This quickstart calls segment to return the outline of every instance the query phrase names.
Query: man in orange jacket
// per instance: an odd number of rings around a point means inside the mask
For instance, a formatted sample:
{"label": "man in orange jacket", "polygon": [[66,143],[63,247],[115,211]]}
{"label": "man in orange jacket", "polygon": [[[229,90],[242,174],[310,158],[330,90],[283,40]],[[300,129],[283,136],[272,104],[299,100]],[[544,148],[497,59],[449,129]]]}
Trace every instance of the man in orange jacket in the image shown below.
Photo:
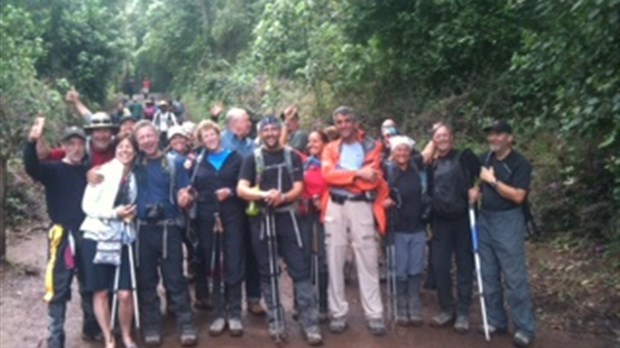
{"label": "man in orange jacket", "polygon": [[381,234],[385,233],[386,225],[385,212],[381,204],[389,194],[387,185],[382,176],[380,165],[382,147],[380,143],[367,136],[358,128],[354,109],[342,105],[333,112],[333,120],[340,134],[340,139],[327,145],[322,154],[322,174],[329,187],[329,193],[323,200],[323,214],[329,274],[329,305],[331,317],[330,330],[334,333],[342,333],[347,327],[348,301],[346,301],[343,274],[342,270],[345,262],[347,247],[350,240],[354,251],[363,307],[370,331],[375,335],[384,335],[386,330],[383,318],[383,308],[379,286],[377,230],[375,220]]}

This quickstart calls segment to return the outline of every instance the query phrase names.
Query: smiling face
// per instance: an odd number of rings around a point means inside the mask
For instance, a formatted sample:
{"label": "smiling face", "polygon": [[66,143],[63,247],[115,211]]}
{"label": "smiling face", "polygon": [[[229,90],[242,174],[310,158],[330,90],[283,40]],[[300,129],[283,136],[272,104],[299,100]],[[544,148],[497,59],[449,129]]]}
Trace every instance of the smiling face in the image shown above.
{"label": "smiling face", "polygon": [[502,153],[511,147],[513,140],[513,135],[506,133],[501,133],[492,131],[488,133],[487,138],[489,145],[491,151],[498,153]]}
{"label": "smiling face", "polygon": [[170,147],[176,152],[183,155],[187,153],[188,149],[188,143],[187,138],[181,135],[177,135],[170,139]]}
{"label": "smiling face", "polygon": [[279,141],[281,133],[281,129],[278,125],[270,124],[263,127],[260,132],[261,139],[264,145],[267,150],[274,150],[279,148]]}
{"label": "smiling face", "polygon": [[403,144],[396,146],[392,151],[392,158],[395,163],[400,166],[406,166],[409,162],[411,158],[411,148],[404,144]]}
{"label": "smiling face", "polygon": [[115,152],[115,158],[125,166],[130,166],[133,162],[135,158],[137,153],[137,149],[128,136],[124,138],[120,140],[116,147]]}
{"label": "smiling face", "polygon": [[209,151],[215,152],[215,151],[219,150],[220,146],[220,137],[217,131],[216,130],[211,128],[212,129],[206,129],[202,131],[201,132],[201,137],[203,146]]}
{"label": "smiling face", "polygon": [[92,130],[91,137],[92,145],[94,149],[99,151],[103,151],[107,150],[112,143],[113,137],[113,133],[111,129],[107,128],[103,128],[97,129]]}
{"label": "smiling face", "polygon": [[71,164],[78,164],[82,162],[84,158],[86,152],[85,144],[85,140],[77,136],[75,136],[68,139],[63,142],[62,146],[65,152],[65,156],[64,160]]}
{"label": "smiling face", "polygon": [[140,149],[147,157],[153,157],[158,155],[159,151],[159,135],[155,129],[148,125],[146,125],[139,128],[135,131],[135,135]]}
{"label": "smiling face", "polygon": [[356,128],[356,123],[354,117],[351,115],[339,114],[335,114],[334,121],[341,138],[345,141],[349,141],[354,140]]}
{"label": "smiling face", "polygon": [[440,125],[435,131],[432,136],[432,140],[436,148],[440,155],[446,154],[452,149],[453,145],[453,136],[451,131],[446,125]]}
{"label": "smiling face", "polygon": [[309,134],[308,139],[308,146],[307,144],[308,153],[312,156],[320,157],[322,152],[325,145],[325,143],[322,138],[320,133],[316,132],[313,132]]}

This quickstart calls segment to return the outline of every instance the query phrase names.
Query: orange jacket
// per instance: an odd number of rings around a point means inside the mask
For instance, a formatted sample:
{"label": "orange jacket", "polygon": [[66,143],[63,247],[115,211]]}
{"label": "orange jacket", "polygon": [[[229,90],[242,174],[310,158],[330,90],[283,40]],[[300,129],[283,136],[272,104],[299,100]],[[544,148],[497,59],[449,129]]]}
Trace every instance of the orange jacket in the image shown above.
{"label": "orange jacket", "polygon": [[[331,142],[323,149],[321,162],[322,168],[322,174],[329,188],[340,188],[345,189],[354,194],[361,194],[365,192],[372,191],[376,191],[376,196],[373,206],[373,213],[378,226],[379,232],[384,235],[387,227],[386,214],[383,205],[384,200],[389,197],[389,189],[387,184],[382,175],[381,162],[382,144],[370,138],[366,137],[361,130],[358,134],[358,140],[361,142],[365,152],[363,167],[369,166],[379,172],[379,178],[374,182],[369,182],[355,177],[355,171],[349,170],[338,169],[338,165],[340,161],[340,153],[342,142],[341,138]],[[322,196],[322,221],[324,221],[325,214],[329,198],[329,194]]]}

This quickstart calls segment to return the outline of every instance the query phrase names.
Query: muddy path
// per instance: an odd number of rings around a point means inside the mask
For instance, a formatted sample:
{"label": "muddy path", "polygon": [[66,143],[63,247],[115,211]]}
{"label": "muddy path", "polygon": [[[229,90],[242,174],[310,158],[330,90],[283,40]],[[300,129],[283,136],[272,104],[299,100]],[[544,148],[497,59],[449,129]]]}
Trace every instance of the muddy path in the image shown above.
{"label": "muddy path", "polygon": [[[9,263],[0,267],[0,348],[45,347],[46,327],[46,307],[42,300],[43,291],[46,244],[44,232],[40,231],[10,242],[8,252]],[[473,331],[464,335],[458,334],[450,328],[439,329],[430,327],[427,323],[436,312],[436,302],[434,294],[428,291],[423,292],[425,325],[418,328],[392,328],[386,337],[377,338],[370,335],[365,326],[356,284],[352,284],[347,287],[352,309],[349,322],[349,329],[341,335],[331,335],[324,325],[325,347],[352,348],[377,348],[410,347],[431,348],[454,347],[472,348],[477,347],[513,347],[511,336],[494,337],[491,343],[486,343],[482,336]],[[207,330],[212,317],[210,312],[198,311],[196,317],[200,330],[199,347],[275,347],[268,336],[264,319],[246,315],[244,319],[245,323],[245,335],[241,338],[231,338],[225,333],[219,337],[213,338],[208,336]],[[618,343],[610,339],[552,330],[543,323],[539,323],[539,333],[534,347],[555,348],[587,347],[592,348],[618,347]],[[74,296],[69,305],[66,328],[68,348],[87,348],[102,347],[102,344],[87,344],[80,339],[81,317],[76,283],[74,282]],[[287,321],[289,329],[289,341],[284,347],[302,347],[306,346],[302,339],[296,324],[290,315],[292,306],[290,282],[287,277],[284,281],[284,303],[287,310]],[[173,320],[170,316],[167,320],[163,347],[170,348],[179,346]],[[476,328],[480,324],[477,301],[472,309],[472,328]]]}

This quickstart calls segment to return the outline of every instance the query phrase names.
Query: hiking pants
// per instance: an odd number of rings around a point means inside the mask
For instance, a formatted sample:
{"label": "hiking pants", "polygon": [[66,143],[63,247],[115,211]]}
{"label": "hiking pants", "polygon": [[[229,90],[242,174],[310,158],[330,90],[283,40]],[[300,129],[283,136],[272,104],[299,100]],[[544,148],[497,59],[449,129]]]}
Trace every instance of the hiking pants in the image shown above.
{"label": "hiking pants", "polygon": [[[287,271],[293,282],[295,298],[295,303],[299,312],[301,326],[305,329],[318,327],[318,311],[315,294],[310,279],[310,259],[304,248],[300,230],[296,231],[295,224],[289,212],[274,213],[277,247],[277,254],[283,259],[286,264]],[[270,283],[269,254],[267,233],[265,223],[265,216],[263,214],[251,219],[253,248],[258,262],[258,268],[260,273],[261,287],[268,310],[268,317],[270,324],[274,323],[277,311],[282,311],[282,300],[279,304],[273,303],[272,291]],[[279,288],[280,299],[283,299],[282,292]]]}
{"label": "hiking pants", "polygon": [[[160,308],[160,300],[156,290],[159,280],[159,268],[163,278],[163,284],[170,302],[170,306],[174,312],[180,331],[193,330],[194,326],[187,285],[183,272],[182,231],[177,227],[173,225],[164,226],[163,225],[140,224],[137,247],[138,261],[138,283],[141,317],[142,315],[143,331],[146,336],[155,333],[161,335],[162,325],[162,318]],[[164,235],[168,236],[164,242]]]}
{"label": "hiking pants", "polygon": [[433,267],[440,310],[453,315],[455,308],[454,303],[452,277],[451,273],[453,256],[454,254],[457,273],[457,287],[458,303],[456,309],[458,315],[469,315],[471,301],[473,281],[473,260],[471,236],[468,215],[465,211],[462,216],[454,219],[448,219],[437,216],[433,218],[433,238],[431,242]]}
{"label": "hiking pants", "polygon": [[536,327],[526,268],[525,239],[525,227],[523,214],[520,207],[505,211],[481,211],[479,219],[479,232],[481,267],[489,324],[501,328],[508,328],[508,321],[504,305],[504,289],[502,285],[502,277],[512,320],[517,330],[523,331],[531,337],[535,336]]}
{"label": "hiking pants", "polygon": [[[312,282],[318,290],[317,294],[319,302],[319,308],[321,313],[328,313],[328,295],[327,291],[328,283],[328,270],[325,246],[325,232],[323,224],[320,221],[320,216],[318,213],[310,212],[306,215],[300,216],[300,225],[302,232],[302,236],[304,240],[304,248],[312,264],[312,258],[315,257],[312,249],[313,247],[314,229],[316,229],[317,236],[318,270],[318,275],[312,274]],[[314,284],[318,281],[318,285]]]}
{"label": "hiking pants", "polygon": [[[64,347],[65,338],[64,327],[66,315],[66,303],[71,300],[71,284],[77,269],[83,316],[83,333],[92,337],[101,332],[93,312],[92,293],[85,292],[84,287],[83,267],[80,267],[80,247],[82,240],[82,234],[76,230],[62,229],[55,235],[53,227],[50,231],[48,241],[48,262],[46,272],[46,292],[45,299],[48,304],[48,347]],[[69,235],[73,237],[74,245],[73,255],[69,246]]]}
{"label": "hiking pants", "polygon": [[346,258],[348,244],[351,243],[354,252],[360,291],[361,302],[367,319],[378,319],[383,317],[383,307],[379,285],[377,233],[375,229],[371,202],[345,200],[341,205],[330,199],[326,211],[325,220],[325,240],[328,264],[329,282],[328,288],[330,313],[332,317],[340,318],[346,316],[349,311],[349,305],[346,299],[343,269]]}
{"label": "hiking pants", "polygon": [[[220,293],[221,280],[219,281],[220,270],[219,259],[219,251],[216,247],[215,238],[213,229],[215,220],[212,209],[207,208],[203,205],[199,205],[197,222],[199,242],[205,262],[204,266],[207,274],[215,280],[213,286],[213,301],[216,317],[225,317],[226,313],[230,318],[241,318],[241,286],[245,273],[245,267],[244,240],[243,220],[241,214],[226,214],[220,215],[223,227],[222,239],[224,256],[223,265],[225,298],[221,298]],[[211,273],[211,269],[215,269],[215,274]]]}
{"label": "hiking pants", "polygon": [[250,222],[247,216],[244,216],[239,219],[242,220],[242,229],[244,241],[244,247],[240,252],[245,252],[245,288],[246,300],[260,301],[261,297],[261,283],[257,259],[254,252]]}

